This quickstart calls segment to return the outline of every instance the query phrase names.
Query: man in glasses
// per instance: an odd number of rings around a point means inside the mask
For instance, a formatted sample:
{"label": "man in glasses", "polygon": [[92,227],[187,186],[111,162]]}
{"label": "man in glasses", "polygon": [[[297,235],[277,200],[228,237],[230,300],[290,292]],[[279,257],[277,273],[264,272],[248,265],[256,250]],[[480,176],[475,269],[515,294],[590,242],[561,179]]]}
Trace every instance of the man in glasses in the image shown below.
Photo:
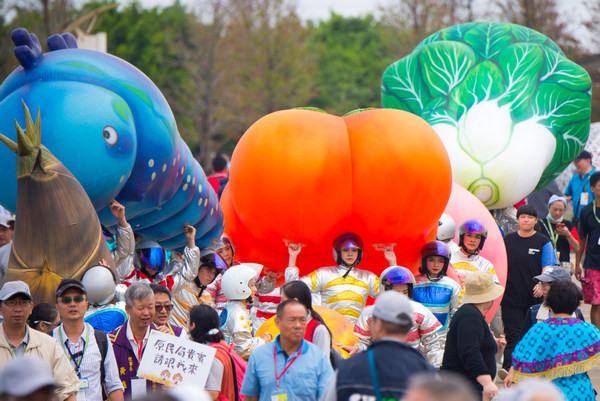
{"label": "man in glasses", "polygon": [[105,333],[95,330],[91,325],[84,322],[84,317],[88,304],[85,288],[80,281],[72,279],[63,279],[58,287],[56,294],[56,306],[63,323],[53,330],[53,336],[58,342],[64,353],[69,359],[73,368],[79,379],[79,390],[77,394],[77,401],[103,401],[103,388],[112,401],[123,401],[123,387],[118,373],[118,369],[113,349]]}
{"label": "man in glasses", "polygon": [[5,318],[0,325],[0,372],[4,369],[7,362],[21,356],[29,356],[41,359],[49,364],[54,374],[54,379],[57,384],[56,393],[59,401],[75,401],[75,396],[79,388],[79,381],[67,358],[56,341],[51,337],[43,333],[30,329],[27,325],[27,320],[33,309],[32,297],[28,285],[22,281],[9,281],[4,284],[0,290],[0,310]]}
{"label": "man in glasses", "polygon": [[155,304],[155,314],[152,322],[157,326],[158,330],[164,333],[180,337],[185,337],[187,331],[181,327],[173,323],[174,318],[171,318],[171,313],[173,309],[172,296],[170,291],[166,286],[157,284],[149,284],[154,294]]}

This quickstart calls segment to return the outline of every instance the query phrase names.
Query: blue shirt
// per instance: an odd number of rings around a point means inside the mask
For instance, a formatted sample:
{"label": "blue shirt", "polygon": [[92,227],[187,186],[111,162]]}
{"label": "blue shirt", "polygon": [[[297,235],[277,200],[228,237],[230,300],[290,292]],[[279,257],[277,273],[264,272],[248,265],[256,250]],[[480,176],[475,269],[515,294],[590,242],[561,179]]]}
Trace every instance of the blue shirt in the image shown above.
{"label": "blue shirt", "polygon": [[[299,349],[289,357],[279,345],[279,334],[274,342],[266,344],[258,348],[251,353],[242,386],[241,393],[245,396],[252,396],[259,395],[259,401],[271,401],[271,395],[278,393],[286,393],[288,401],[316,401],[320,399],[333,375],[333,370],[328,358],[321,349],[307,341],[303,340]],[[279,389],[277,389],[273,352],[274,346],[276,351],[277,369],[278,376],[300,351],[302,352],[295,361],[279,379]]]}
{"label": "blue shirt", "polygon": [[591,174],[595,173],[595,169],[593,167],[583,178],[577,173],[573,176],[569,182],[565,191],[565,196],[572,196],[573,208],[574,212],[578,218],[580,214],[581,210],[586,205],[580,205],[581,195],[584,191],[588,193],[588,203],[586,204],[590,204],[595,200],[594,195],[591,191],[589,182]]}

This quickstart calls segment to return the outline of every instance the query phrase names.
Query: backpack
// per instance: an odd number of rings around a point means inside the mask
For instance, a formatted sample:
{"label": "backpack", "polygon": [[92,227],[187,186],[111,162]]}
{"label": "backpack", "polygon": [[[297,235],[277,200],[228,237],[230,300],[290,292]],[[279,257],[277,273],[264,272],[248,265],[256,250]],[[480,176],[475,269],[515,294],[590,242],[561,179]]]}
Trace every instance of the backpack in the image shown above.
{"label": "backpack", "polygon": [[[245,360],[233,351],[234,344],[229,347],[229,348],[224,345],[220,343],[214,343],[209,345],[211,346],[226,351],[229,356],[231,362],[235,393],[235,401],[243,401],[244,397],[241,393],[242,384],[247,366],[247,361]],[[219,393],[219,401],[225,398]]]}
{"label": "backpack", "polygon": [[[313,338],[315,329],[322,324],[315,319],[312,319],[307,325],[307,327],[304,339],[312,343]],[[343,359],[342,355],[331,345],[329,359],[332,366],[334,370],[338,368],[340,363]]]}
{"label": "backpack", "polygon": [[108,397],[106,393],[105,384],[104,386],[105,380],[105,371],[104,364],[107,353],[108,345],[107,334],[99,330],[94,329],[94,334],[101,356],[101,363],[100,367],[101,379],[100,384],[101,384],[103,399],[107,399]]}

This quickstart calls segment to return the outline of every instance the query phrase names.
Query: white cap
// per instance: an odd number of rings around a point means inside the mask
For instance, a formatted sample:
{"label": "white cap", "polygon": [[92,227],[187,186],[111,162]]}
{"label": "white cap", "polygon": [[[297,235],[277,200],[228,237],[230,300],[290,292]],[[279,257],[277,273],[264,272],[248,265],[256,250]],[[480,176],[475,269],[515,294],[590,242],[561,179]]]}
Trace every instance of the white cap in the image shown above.
{"label": "white cap", "polygon": [[0,290],[0,301],[4,301],[8,299],[17,294],[22,294],[26,296],[30,299],[32,298],[29,287],[25,282],[19,280],[15,281],[9,281],[4,284]]}
{"label": "white cap", "polygon": [[0,395],[10,395],[16,397],[25,397],[42,388],[48,386],[54,386],[55,384],[50,367],[44,360],[27,356],[16,358],[7,362],[0,374]]}
{"label": "white cap", "polygon": [[0,225],[6,227],[6,228],[10,228],[10,224],[8,223],[14,223],[15,221],[15,219],[10,215],[5,213],[1,213],[0,216]]}

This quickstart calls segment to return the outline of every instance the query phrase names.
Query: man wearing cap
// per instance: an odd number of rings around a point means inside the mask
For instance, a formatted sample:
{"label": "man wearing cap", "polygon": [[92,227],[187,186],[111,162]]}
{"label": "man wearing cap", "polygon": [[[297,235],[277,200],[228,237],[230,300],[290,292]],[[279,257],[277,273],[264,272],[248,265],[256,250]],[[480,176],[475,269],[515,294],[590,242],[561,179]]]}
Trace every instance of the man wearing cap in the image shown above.
{"label": "man wearing cap", "polygon": [[4,284],[0,290],[0,310],[4,318],[0,326],[0,370],[2,370],[9,361],[20,356],[33,356],[44,360],[51,366],[57,386],[56,393],[59,400],[75,401],[75,395],[79,389],[79,381],[67,358],[56,341],[52,337],[29,328],[26,323],[33,309],[32,298],[28,285],[21,281],[9,281]]}
{"label": "man wearing cap", "polygon": [[567,205],[567,201],[565,197],[556,195],[552,195],[548,202],[548,215],[543,219],[539,220],[539,232],[548,236],[552,243],[555,250],[557,259],[561,263],[570,264],[570,253],[571,247],[576,253],[579,249],[579,243],[573,234],[575,229],[574,225],[571,221],[564,219],[564,215]]}
{"label": "man wearing cap", "polygon": [[[56,306],[63,323],[52,331],[53,336],[58,342],[66,356],[70,359],[73,368],[79,379],[80,384],[77,396],[77,401],[103,401],[103,386],[112,401],[123,401],[123,387],[118,374],[118,369],[112,347],[105,333],[100,332],[96,333],[92,326],[84,322],[84,316],[88,306],[86,290],[80,281],[73,279],[63,279],[58,286],[56,294]],[[97,340],[98,336],[102,336],[105,352],[104,358]]]}
{"label": "man wearing cap", "polygon": [[375,303],[371,325],[372,344],[367,350],[341,362],[339,368],[323,396],[322,401],[380,399],[401,400],[409,385],[410,378],[414,375],[425,372],[433,372],[434,368],[429,364],[421,354],[406,343],[406,337],[413,324],[413,311],[409,298],[396,291],[387,291],[379,295]]}
{"label": "man wearing cap", "polygon": [[56,401],[55,391],[56,387],[49,364],[40,359],[31,357],[19,357],[8,362],[0,373],[0,398],[6,401]]}
{"label": "man wearing cap", "polygon": [[[571,281],[571,276],[568,271],[560,266],[550,266],[544,270],[543,274],[534,277],[535,281],[539,282],[541,291],[545,300],[547,294],[553,282],[560,280]],[[531,307],[528,311],[523,322],[521,333],[522,338],[534,324],[544,321],[553,316],[549,308],[543,303],[539,303]],[[572,317],[585,321],[584,317],[579,309],[574,312]]]}
{"label": "man wearing cap", "polygon": [[568,201],[572,201],[573,205],[573,212],[574,216],[573,221],[576,227],[580,216],[580,213],[583,207],[591,203],[594,199],[594,195],[590,188],[590,177],[595,171],[592,165],[592,157],[589,151],[584,150],[574,159],[574,163],[577,174],[573,175],[565,190],[565,196]]}
{"label": "man wearing cap", "polygon": [[2,280],[5,274],[12,245],[12,239],[14,231],[14,219],[10,215],[5,213],[1,213],[0,216],[0,281]]}

